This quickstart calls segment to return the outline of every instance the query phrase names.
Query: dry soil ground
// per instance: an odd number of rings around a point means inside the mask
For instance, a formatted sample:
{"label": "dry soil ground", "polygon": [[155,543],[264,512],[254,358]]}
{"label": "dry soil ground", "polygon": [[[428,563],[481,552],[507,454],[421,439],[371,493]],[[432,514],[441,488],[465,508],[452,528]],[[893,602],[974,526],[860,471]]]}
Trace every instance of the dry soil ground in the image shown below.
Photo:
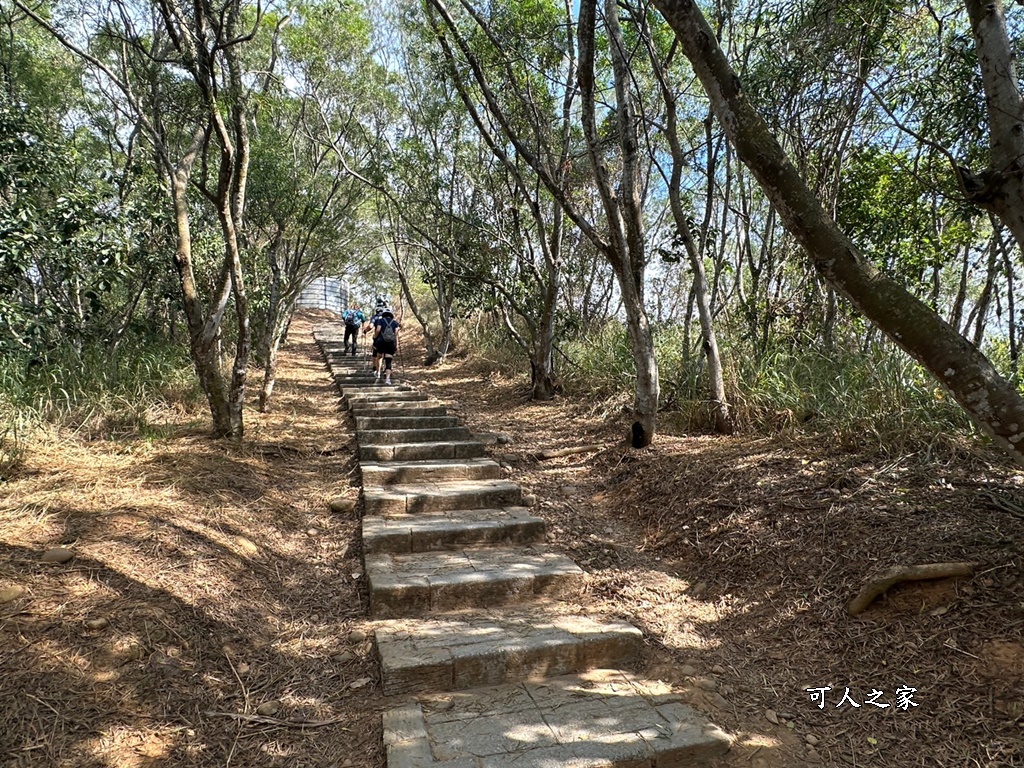
{"label": "dry soil ground", "polygon": [[[573,402],[529,403],[520,385],[458,360],[438,369],[419,369],[406,360],[401,374],[451,403],[472,428],[513,439],[492,449],[514,478],[536,495],[554,540],[591,572],[577,609],[631,620],[646,633],[645,672],[674,683],[737,740],[726,766],[1024,766],[1024,480],[996,456],[945,439],[902,456],[813,435],[715,437],[666,435],[639,453],[623,447],[624,419]],[[0,766],[197,766],[382,767],[379,713],[385,708],[368,634],[356,515],[329,512],[329,500],[356,493],[350,429],[311,340],[311,318],[294,322],[272,414],[247,413],[249,435],[241,446],[212,442],[185,416],[155,432],[97,437],[61,433],[35,445],[23,467],[0,486]],[[946,561],[976,562],[973,578],[897,586],[857,619],[843,609],[865,580],[888,566]],[[603,449],[553,460],[537,460],[537,450],[598,443]],[[66,564],[41,563],[42,552],[63,545],[75,554]],[[830,687],[822,709],[805,689]],[[899,706],[900,689],[914,689],[910,703]]]}

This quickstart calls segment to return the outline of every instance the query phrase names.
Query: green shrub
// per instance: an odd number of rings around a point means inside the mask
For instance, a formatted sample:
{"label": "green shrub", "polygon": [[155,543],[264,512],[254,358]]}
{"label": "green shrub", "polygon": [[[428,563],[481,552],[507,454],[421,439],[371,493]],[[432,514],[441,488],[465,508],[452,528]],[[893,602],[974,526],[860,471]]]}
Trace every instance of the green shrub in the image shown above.
{"label": "green shrub", "polygon": [[[871,442],[898,447],[943,435],[963,435],[973,428],[960,408],[927,372],[896,346],[884,340],[865,345],[857,332],[842,337],[827,351],[818,343],[800,343],[792,337],[757,356],[748,342],[725,331],[720,337],[729,401],[739,430],[764,433],[801,429],[834,433],[838,439],[859,443]],[[609,413],[631,402],[635,376],[627,331],[621,323],[612,321],[588,335],[561,343],[558,363],[565,396],[592,402],[598,411]],[[688,342],[682,326],[666,324],[655,328],[661,392],[661,425],[686,431],[710,431],[715,424],[708,392],[706,360],[700,350],[699,328],[694,323]],[[523,352],[492,324],[470,320],[463,324],[464,337],[475,358],[509,376],[528,377],[528,367]],[[1002,348],[992,350],[995,364],[1009,368],[1008,352]]]}
{"label": "green shrub", "polygon": [[45,360],[24,356],[7,356],[0,361],[0,462],[15,463],[24,448],[24,440],[34,426],[46,424],[87,430],[92,433],[113,435],[137,431],[146,425],[154,409],[169,408],[191,411],[201,400],[187,352],[181,345],[160,341],[136,341],[124,344],[113,354],[101,345],[83,347],[80,351],[68,346],[49,350]]}

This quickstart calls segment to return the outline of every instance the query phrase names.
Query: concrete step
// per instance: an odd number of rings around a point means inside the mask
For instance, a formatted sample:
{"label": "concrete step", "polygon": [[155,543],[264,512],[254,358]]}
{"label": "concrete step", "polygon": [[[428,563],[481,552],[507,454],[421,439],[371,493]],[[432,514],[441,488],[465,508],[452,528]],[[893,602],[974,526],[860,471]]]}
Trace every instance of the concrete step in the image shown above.
{"label": "concrete step", "polygon": [[472,438],[472,434],[467,428],[460,426],[423,429],[361,430],[357,433],[357,439],[360,444],[373,445],[389,445],[409,443],[465,441]]}
{"label": "concrete step", "polygon": [[427,395],[413,392],[396,391],[392,388],[382,384],[379,388],[375,388],[371,391],[355,393],[344,398],[350,405],[357,404],[404,402],[422,402],[428,399]]}
{"label": "concrete step", "polygon": [[368,374],[373,375],[372,364],[368,359],[364,362],[361,354],[355,358],[349,356],[343,357],[331,355],[327,359],[327,363],[333,374],[340,376],[360,376]]}
{"label": "concrete step", "polygon": [[408,554],[364,554],[365,568],[369,583],[371,617],[388,618],[473,607],[493,606],[532,599],[537,595],[556,597],[570,593],[580,585],[585,573],[570,558],[541,545],[476,548],[454,551]]}
{"label": "concrete step", "polygon": [[368,382],[372,383],[377,380],[372,370],[367,369],[357,370],[350,370],[339,368],[336,366],[331,366],[332,376],[337,383],[341,384],[345,383],[364,382]]}
{"label": "concrete step", "polygon": [[406,461],[432,459],[465,459],[482,457],[485,452],[483,444],[478,441],[440,441],[386,445],[359,445],[358,461]]}
{"label": "concrete step", "polygon": [[357,349],[357,354],[353,356],[350,351],[345,353],[343,345],[339,345],[335,348],[333,347],[325,354],[329,362],[345,367],[355,368],[368,366],[370,363],[370,355],[363,355],[368,347],[364,347],[361,343]]}
{"label": "concrete step", "polygon": [[349,410],[355,416],[392,416],[396,415],[409,416],[426,416],[447,415],[447,408],[443,405],[435,403],[426,404],[421,401],[400,402],[390,401],[382,401],[380,402],[357,402],[349,404]]}
{"label": "concrete step", "polygon": [[407,393],[414,392],[414,388],[408,385],[392,383],[392,385],[385,385],[380,382],[371,381],[368,383],[351,385],[347,384],[338,386],[338,390],[347,398],[353,395],[364,393],[399,392]]}
{"label": "concrete step", "polygon": [[412,514],[462,509],[515,506],[521,503],[522,493],[518,484],[504,479],[462,480],[401,484],[382,486],[363,486],[364,514],[375,515]]}
{"label": "concrete step", "polygon": [[339,382],[356,381],[375,380],[375,374],[371,367],[364,367],[352,368],[335,365],[330,365],[333,377]]}
{"label": "concrete step", "polygon": [[350,376],[342,377],[334,376],[335,386],[340,390],[350,387],[358,387],[375,388],[382,385],[372,374],[367,376]]}
{"label": "concrete step", "polygon": [[425,619],[401,619],[379,622],[375,629],[376,648],[381,661],[384,695],[457,690],[586,671],[593,668],[629,666],[639,657],[643,634],[636,627],[621,621],[600,622],[583,616],[560,613],[554,604],[501,610],[466,611]]}
{"label": "concrete step", "polygon": [[459,420],[456,416],[399,416],[377,417],[356,417],[356,430],[383,430],[406,429],[432,429],[459,426]]}
{"label": "concrete step", "polygon": [[527,507],[510,506],[499,508],[463,509],[418,514],[380,515],[367,514],[362,521],[363,551],[367,553],[409,553],[459,549],[471,546],[497,546],[504,543],[527,544],[544,540],[545,525],[542,519],[532,515]]}
{"label": "concrete step", "polygon": [[428,460],[391,462],[385,463],[361,462],[362,486],[379,486],[397,483],[416,483],[428,481],[472,480],[496,479],[501,477],[501,467],[489,458],[458,460]]}
{"label": "concrete step", "polygon": [[691,708],[665,683],[643,679],[622,671],[605,669],[551,678],[542,682],[527,682],[419,697],[417,701],[385,712],[382,720],[388,768],[512,768],[553,768],[560,766],[591,768],[618,766],[633,768],[694,768],[728,751],[732,739]]}

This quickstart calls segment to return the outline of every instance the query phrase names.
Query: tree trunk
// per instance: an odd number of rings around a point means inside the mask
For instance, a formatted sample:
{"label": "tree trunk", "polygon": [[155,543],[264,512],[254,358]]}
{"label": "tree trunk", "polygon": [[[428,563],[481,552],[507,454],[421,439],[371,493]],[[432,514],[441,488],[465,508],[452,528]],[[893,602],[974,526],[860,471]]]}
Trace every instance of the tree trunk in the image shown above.
{"label": "tree trunk", "polygon": [[659,392],[658,370],[651,327],[643,305],[644,242],[637,160],[638,146],[629,72],[624,58],[626,47],[621,34],[615,0],[606,0],[605,15],[616,90],[616,120],[622,167],[619,188],[613,191],[597,126],[595,94],[595,48],[596,0],[581,0],[578,26],[579,58],[578,80],[581,97],[584,133],[588,152],[607,220],[609,237],[604,252],[618,279],[636,373],[633,413],[629,443],[635,448],[647,447],[654,438]]}
{"label": "tree trunk", "polygon": [[274,241],[268,250],[268,261],[271,272],[271,281],[269,301],[261,347],[264,360],[264,374],[259,397],[258,405],[259,411],[265,413],[270,411],[269,401],[273,391],[276,374],[277,354],[283,333],[284,323],[280,319],[282,274],[278,257],[284,245],[284,228],[279,223],[276,229]]}
{"label": "tree trunk", "polygon": [[651,326],[642,308],[642,300],[629,281],[625,281],[623,287],[623,304],[636,374],[636,379],[633,410],[633,421],[630,428],[630,443],[634,449],[648,446],[653,440],[659,397],[659,374]]}
{"label": "tree trunk", "polygon": [[[174,172],[170,180],[174,207],[176,232],[176,249],[174,261],[182,294],[184,313],[189,334],[190,355],[201,387],[207,399],[213,424],[212,434],[215,438],[231,435],[231,424],[227,384],[222,373],[214,336],[210,336],[200,303],[192,267],[190,223],[187,195],[188,176],[198,148],[196,143],[187,153]],[[218,302],[224,297],[224,285],[218,293]]]}
{"label": "tree trunk", "polygon": [[[711,101],[719,121],[737,149],[738,156],[749,167],[786,224],[825,279],[848,298],[888,336],[935,375],[979,426],[1019,461],[1024,461],[1024,401],[1014,387],[998,374],[988,359],[916,297],[867,262],[824,210],[794,168],[759,114],[753,109],[694,0],[654,0],[657,6],[678,36],[684,50]],[[997,3],[977,3],[991,8]]]}
{"label": "tree trunk", "polygon": [[[676,98],[669,85],[663,68],[654,49],[649,47],[649,56],[660,86],[666,109],[666,124],[664,134],[669,144],[672,161],[672,167],[668,187],[671,212],[694,273],[693,288],[703,338],[702,347],[708,363],[709,380],[708,384],[717,433],[732,434],[733,428],[725,387],[723,368],[713,321],[710,291],[704,266],[703,254],[694,241],[680,192],[683,168],[685,161],[678,137]],[[645,28],[645,40],[650,38]]]}
{"label": "tree trunk", "polygon": [[1004,9],[1001,0],[965,0],[975,40],[979,66],[986,97],[986,107],[989,119],[990,145],[989,167],[977,175],[962,167],[956,167],[959,183],[969,199],[980,207],[995,214],[1011,232],[1019,247],[1024,249],[1024,105],[1015,66],[1015,52],[1008,36]]}

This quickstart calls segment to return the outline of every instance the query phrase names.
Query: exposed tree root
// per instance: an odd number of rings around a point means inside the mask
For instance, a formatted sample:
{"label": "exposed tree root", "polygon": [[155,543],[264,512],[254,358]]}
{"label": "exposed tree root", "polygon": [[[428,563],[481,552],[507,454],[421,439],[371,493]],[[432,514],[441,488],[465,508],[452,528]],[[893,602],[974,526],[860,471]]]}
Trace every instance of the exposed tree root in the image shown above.
{"label": "exposed tree root", "polygon": [[851,615],[857,615],[863,612],[877,597],[896,584],[908,581],[936,579],[972,575],[976,564],[968,562],[955,562],[953,563],[938,563],[909,566],[899,566],[891,568],[869,581],[847,606],[847,612]]}

